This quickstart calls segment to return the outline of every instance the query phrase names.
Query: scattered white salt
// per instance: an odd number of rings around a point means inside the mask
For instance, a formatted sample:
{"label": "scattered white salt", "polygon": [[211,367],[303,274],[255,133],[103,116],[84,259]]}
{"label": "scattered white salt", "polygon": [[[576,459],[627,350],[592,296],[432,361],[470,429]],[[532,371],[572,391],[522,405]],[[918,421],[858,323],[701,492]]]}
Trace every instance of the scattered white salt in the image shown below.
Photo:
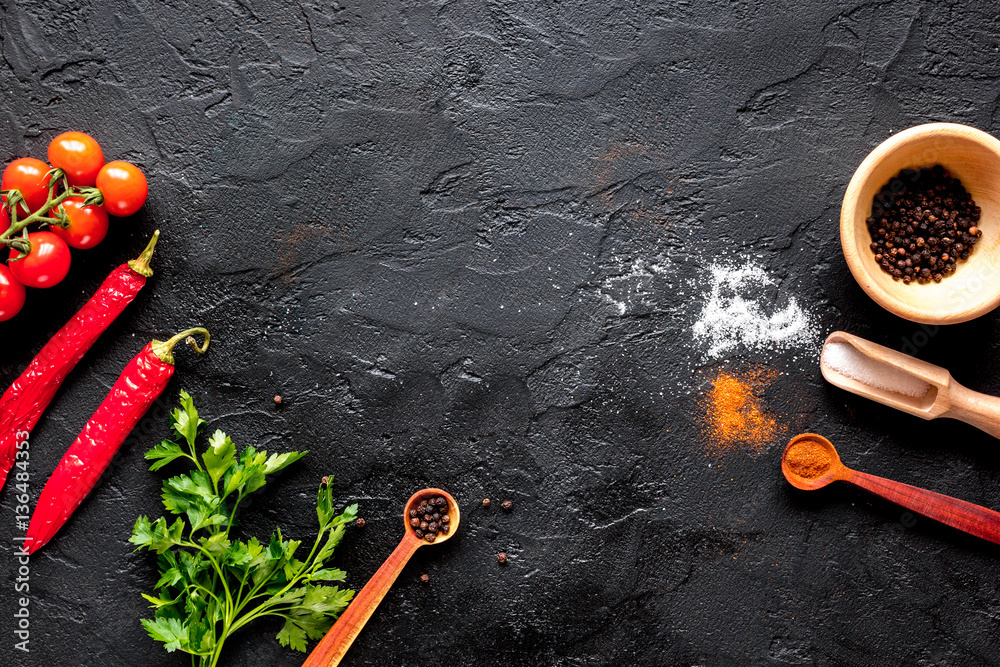
{"label": "scattered white salt", "polygon": [[923,397],[931,387],[928,383],[890,365],[870,358],[850,344],[841,342],[832,342],[825,345],[820,361],[838,373],[874,388],[914,397]]}
{"label": "scattered white salt", "polygon": [[754,350],[769,349],[783,349],[805,346],[815,340],[816,328],[808,311],[800,306],[794,297],[789,296],[781,308],[767,297],[768,288],[777,284],[758,264],[749,262],[741,266],[714,265],[710,268],[711,284],[706,301],[693,328],[694,339],[708,347],[707,357],[716,358],[741,346]]}

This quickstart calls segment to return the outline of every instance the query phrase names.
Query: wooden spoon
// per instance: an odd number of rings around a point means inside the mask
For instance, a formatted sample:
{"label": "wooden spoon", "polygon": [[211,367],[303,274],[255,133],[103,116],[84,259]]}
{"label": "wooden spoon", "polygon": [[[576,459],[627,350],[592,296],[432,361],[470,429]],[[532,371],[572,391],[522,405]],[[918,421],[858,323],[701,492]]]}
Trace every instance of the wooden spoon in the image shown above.
{"label": "wooden spoon", "polygon": [[[831,442],[822,436],[810,433],[796,435],[785,448],[781,464],[782,472],[790,484],[799,489],[810,491],[824,487],[834,481],[844,481],[867,490],[876,495],[922,515],[1000,545],[1000,513],[965,501],[901,483],[850,469],[843,464]],[[814,447],[818,446],[824,448],[830,459],[828,467],[815,476],[808,477],[795,473],[789,462],[789,453],[797,447]]]}
{"label": "wooden spoon", "polygon": [[978,428],[995,437],[1000,437],[1000,398],[973,391],[955,381],[948,370],[845,332],[837,331],[830,334],[824,345],[824,352],[830,343],[841,343],[853,346],[857,352],[873,361],[885,365],[890,372],[903,373],[928,385],[926,393],[918,397],[874,387],[835,370],[821,358],[821,371],[825,379],[835,386],[927,420],[944,417],[960,420]]}
{"label": "wooden spoon", "polygon": [[[416,493],[407,501],[403,513],[405,532],[401,542],[363,588],[304,662],[302,667],[333,667],[339,664],[349,648],[416,550],[428,544],[439,544],[451,538],[457,531],[460,519],[459,507],[453,497],[445,491],[435,488],[426,488]],[[420,500],[442,495],[447,501],[451,527],[446,534],[439,535],[433,543],[417,537],[409,522],[409,511],[418,507]]]}

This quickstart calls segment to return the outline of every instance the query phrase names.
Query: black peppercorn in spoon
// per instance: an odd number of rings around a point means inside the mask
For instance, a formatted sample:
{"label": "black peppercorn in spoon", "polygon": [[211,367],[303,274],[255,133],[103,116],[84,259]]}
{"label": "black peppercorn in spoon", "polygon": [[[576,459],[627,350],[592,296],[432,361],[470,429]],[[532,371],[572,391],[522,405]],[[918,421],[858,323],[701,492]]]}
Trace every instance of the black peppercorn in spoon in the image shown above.
{"label": "black peppercorn in spoon", "polygon": [[[339,664],[349,648],[416,550],[425,545],[444,542],[452,537],[458,529],[460,518],[459,508],[453,497],[442,489],[429,488],[416,492],[406,503],[403,514],[405,533],[398,546],[358,594],[329,631],[310,654],[302,667],[333,667]],[[438,511],[442,518],[447,517],[441,532],[433,531],[433,537],[429,537],[420,527],[411,525],[412,513],[423,503],[436,498],[445,498],[447,511],[445,515]]]}

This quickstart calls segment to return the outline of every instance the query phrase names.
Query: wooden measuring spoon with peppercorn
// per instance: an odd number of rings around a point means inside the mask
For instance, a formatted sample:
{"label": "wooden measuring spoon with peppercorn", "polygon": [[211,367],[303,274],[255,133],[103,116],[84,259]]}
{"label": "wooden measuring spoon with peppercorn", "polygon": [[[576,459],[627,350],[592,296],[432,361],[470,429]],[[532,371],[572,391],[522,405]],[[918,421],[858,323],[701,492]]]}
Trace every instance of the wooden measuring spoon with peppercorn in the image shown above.
{"label": "wooden measuring spoon with peppercorn", "polygon": [[444,542],[454,535],[459,525],[460,515],[459,508],[453,497],[442,489],[428,488],[417,492],[408,500],[404,508],[404,520],[405,532],[401,542],[355,598],[303,663],[303,667],[332,667],[339,664],[349,648],[416,550],[423,546]]}
{"label": "wooden measuring spoon with peppercorn", "polygon": [[805,433],[793,437],[782,454],[781,469],[786,479],[794,487],[808,491],[820,489],[835,481],[845,481],[919,514],[994,543],[1000,544],[1000,513],[956,498],[850,469],[842,463],[832,443],[824,437],[813,433]]}

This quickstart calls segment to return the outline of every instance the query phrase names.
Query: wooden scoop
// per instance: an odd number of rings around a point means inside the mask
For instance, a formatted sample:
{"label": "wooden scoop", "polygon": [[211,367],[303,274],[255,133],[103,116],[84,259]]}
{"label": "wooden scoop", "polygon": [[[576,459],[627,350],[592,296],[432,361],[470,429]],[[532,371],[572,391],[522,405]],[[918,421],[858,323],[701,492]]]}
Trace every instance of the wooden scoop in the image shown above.
{"label": "wooden scoop", "polygon": [[837,331],[830,334],[824,345],[824,354],[831,342],[849,345],[873,362],[884,365],[889,373],[896,374],[902,373],[909,377],[926,383],[928,389],[919,397],[874,386],[833,369],[821,356],[821,370],[824,378],[832,384],[853,393],[928,420],[944,417],[960,420],[1000,438],[1000,398],[973,391],[955,381],[948,370],[845,332]]}
{"label": "wooden scoop", "polygon": [[[416,550],[428,544],[439,544],[451,538],[458,529],[460,517],[458,505],[452,496],[441,489],[429,488],[417,492],[407,501],[403,513],[405,532],[401,542],[346,609],[304,662],[302,667],[333,667],[339,664],[349,648]],[[417,507],[421,500],[441,495],[447,500],[450,528],[448,532],[437,536],[435,542],[430,543],[416,536],[414,528],[410,524],[409,511]]]}
{"label": "wooden scoop", "polygon": [[[965,501],[916,487],[850,469],[843,464],[831,442],[822,436],[810,433],[795,436],[786,447],[782,457],[781,469],[788,482],[797,488],[809,491],[819,489],[835,481],[845,481],[924,516],[1000,545],[1000,513]],[[798,447],[823,448],[829,457],[829,465],[812,476],[804,476],[796,473],[796,468],[789,461],[791,452]]]}

